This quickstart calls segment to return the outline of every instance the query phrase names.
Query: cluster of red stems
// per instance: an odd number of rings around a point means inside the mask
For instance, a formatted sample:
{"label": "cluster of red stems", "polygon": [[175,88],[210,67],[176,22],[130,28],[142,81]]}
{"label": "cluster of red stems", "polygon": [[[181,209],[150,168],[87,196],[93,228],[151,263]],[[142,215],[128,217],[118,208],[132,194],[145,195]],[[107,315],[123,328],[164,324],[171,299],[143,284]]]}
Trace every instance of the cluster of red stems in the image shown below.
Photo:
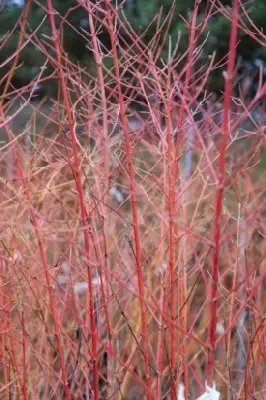
{"label": "cluster of red stems", "polygon": [[[207,0],[205,18],[199,19],[199,0],[185,22],[188,30],[188,50],[180,54],[178,38],[168,36],[174,5],[163,22],[159,11],[152,23],[157,25],[156,33],[148,45],[144,42],[145,33],[137,34],[124,16],[122,6],[108,0],[94,1],[76,0],[76,5],[63,16],[55,11],[52,0],[40,3],[35,0],[28,0],[14,29],[1,40],[1,52],[19,27],[18,48],[6,62],[12,67],[1,80],[0,128],[7,141],[1,147],[1,177],[0,298],[1,310],[0,355],[1,398],[46,399],[196,399],[214,384],[223,398],[264,398],[266,389],[265,304],[265,184],[263,164],[265,143],[263,121],[254,118],[254,112],[262,116],[266,85],[263,81],[263,69],[257,72],[257,91],[252,98],[249,93],[250,79],[237,74],[237,45],[240,31],[265,47],[266,35],[249,19],[248,7],[239,0],[233,0],[232,8],[225,8],[219,0]],[[93,56],[90,66],[76,65],[65,53],[61,39],[68,16],[81,6],[88,14],[88,29],[79,31]],[[214,54],[203,58],[208,20],[217,14],[230,20],[230,39],[226,58],[218,61]],[[20,55],[27,44],[33,44],[46,58],[46,62],[30,84],[18,89],[12,86],[12,79],[20,64]],[[42,127],[34,123],[41,110],[42,102],[33,101],[36,86],[58,84],[58,99],[50,101],[49,112],[43,116],[46,122]],[[27,21],[33,1],[44,10],[51,27],[51,37],[29,31]],[[224,89],[220,95],[211,93],[209,88],[213,71],[219,71],[224,80]],[[31,109],[30,121],[17,136],[14,129],[21,115]],[[110,49],[99,40],[103,28],[110,36]],[[45,73],[48,63],[54,68],[48,77]],[[199,111],[202,118],[198,122],[194,115]],[[78,125],[84,127],[80,135],[77,129]],[[168,57],[161,57],[167,47]],[[68,126],[67,136],[61,126]]]}

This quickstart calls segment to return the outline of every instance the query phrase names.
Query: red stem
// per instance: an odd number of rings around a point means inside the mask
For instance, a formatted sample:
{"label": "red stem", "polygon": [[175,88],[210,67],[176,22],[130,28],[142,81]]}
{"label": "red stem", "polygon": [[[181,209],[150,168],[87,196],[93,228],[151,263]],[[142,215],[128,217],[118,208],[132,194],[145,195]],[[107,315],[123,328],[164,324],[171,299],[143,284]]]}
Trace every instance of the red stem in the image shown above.
{"label": "red stem", "polygon": [[216,196],[215,218],[214,225],[214,249],[211,276],[210,310],[209,344],[210,348],[208,352],[207,365],[207,380],[209,385],[212,385],[213,381],[215,355],[216,339],[217,311],[217,295],[218,279],[219,259],[221,230],[221,222],[222,208],[224,193],[224,184],[225,162],[226,150],[228,133],[229,129],[230,111],[231,98],[233,86],[233,80],[235,64],[237,39],[239,6],[239,0],[234,0],[233,15],[232,19],[227,70],[226,75],[224,101],[224,105],[223,109],[224,113],[224,117],[221,129],[222,133],[221,145],[220,145],[219,168],[218,184]]}
{"label": "red stem", "polygon": [[[167,105],[166,103],[167,111],[167,133],[168,155],[168,215],[169,223],[168,227],[169,231],[169,263],[170,285],[170,317],[173,322],[176,315],[176,302],[175,279],[176,256],[175,251],[175,230],[176,208],[175,173],[174,175],[176,162],[174,156],[173,131],[171,116],[171,69],[169,65],[167,81]],[[171,399],[176,399],[175,378],[174,368],[176,361],[175,355],[176,335],[176,331],[173,324],[170,325],[170,366],[172,379],[171,386]]]}
{"label": "red stem", "polygon": [[81,214],[81,222],[83,230],[86,256],[87,262],[88,296],[89,312],[89,316],[91,332],[91,346],[93,377],[93,388],[94,400],[98,400],[99,396],[98,389],[98,379],[97,356],[97,332],[94,317],[94,312],[93,291],[91,265],[89,265],[90,255],[90,242],[87,218],[88,216],[85,204],[84,195],[81,177],[81,167],[78,152],[74,127],[74,119],[72,114],[71,107],[66,80],[62,64],[62,51],[59,36],[57,32],[54,16],[54,12],[51,0],[47,0],[47,5],[54,44],[57,57],[59,79],[60,79],[62,90],[64,103],[66,110],[69,127],[71,145],[74,157],[74,161],[71,166],[78,194]]}
{"label": "red stem", "polygon": [[137,272],[139,296],[141,319],[141,331],[143,339],[144,347],[143,355],[144,361],[147,384],[147,399],[150,400],[152,399],[151,391],[150,372],[148,357],[149,351],[148,330],[146,310],[144,288],[144,279],[141,262],[142,260],[140,239],[138,223],[138,216],[136,198],[135,180],[133,166],[130,141],[129,132],[127,126],[126,108],[124,102],[120,79],[120,69],[117,51],[117,37],[114,28],[109,0],[104,0],[107,7],[107,17],[109,25],[109,31],[112,47],[114,65],[118,90],[120,114],[121,118],[121,125],[123,129],[125,142],[125,148],[128,166],[131,202],[132,209],[133,229],[134,233],[135,249]]}

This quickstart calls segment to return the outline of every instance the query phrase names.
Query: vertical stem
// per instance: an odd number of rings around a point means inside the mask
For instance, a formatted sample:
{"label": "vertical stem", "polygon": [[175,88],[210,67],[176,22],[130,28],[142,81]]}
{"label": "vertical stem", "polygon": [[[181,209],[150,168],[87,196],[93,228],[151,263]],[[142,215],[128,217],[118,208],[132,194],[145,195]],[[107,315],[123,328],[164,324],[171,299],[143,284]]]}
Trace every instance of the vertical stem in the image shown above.
{"label": "vertical stem", "polygon": [[66,110],[69,127],[71,144],[73,153],[74,161],[71,166],[78,194],[80,206],[81,218],[81,222],[83,230],[87,263],[88,294],[89,316],[91,332],[91,347],[93,378],[93,388],[94,400],[98,400],[99,396],[98,389],[98,378],[97,355],[97,349],[98,343],[96,325],[94,317],[93,287],[92,282],[92,274],[90,262],[90,247],[89,232],[87,220],[88,214],[85,205],[84,193],[82,185],[81,174],[81,168],[77,146],[74,125],[74,120],[66,81],[62,63],[62,51],[60,43],[59,35],[57,31],[54,16],[54,12],[52,4],[52,0],[47,0],[47,5],[53,40],[57,57],[58,69],[62,90],[64,103]]}
{"label": "vertical stem", "polygon": [[6,299],[7,297],[5,292],[6,288],[5,282],[4,259],[4,255],[0,251],[0,285],[1,289],[0,294],[0,303],[2,308],[1,325],[1,353],[0,351],[2,366],[2,384],[5,388],[5,397],[2,393],[3,398],[6,400],[10,399],[9,392],[9,382],[10,382],[8,374],[8,363],[7,358],[8,352],[6,351],[7,347],[7,341],[9,329],[9,322],[7,316],[8,312],[5,308]]}
{"label": "vertical stem", "polygon": [[[168,299],[167,290],[167,270],[166,273],[164,272],[160,282],[163,286],[160,291],[160,301],[159,305],[160,309],[159,322],[158,343],[157,350],[157,359],[156,361],[158,376],[156,380],[156,385],[155,398],[157,399],[161,398],[162,392],[162,385],[163,363],[164,347],[165,335],[165,331],[163,327],[164,320],[163,319],[163,315],[167,314],[167,297]],[[165,157],[163,157],[163,188],[167,188],[167,179],[168,175],[167,164]],[[161,246],[160,264],[164,266],[165,260],[165,247]],[[166,229],[165,222],[161,219],[161,227],[160,229],[162,238],[166,236]],[[167,211],[167,199],[163,195],[162,209]],[[164,155],[166,152],[166,144],[162,141],[162,151]],[[158,120],[160,120],[160,114],[158,111]]]}
{"label": "vertical stem", "polygon": [[107,7],[107,18],[109,26],[109,33],[111,41],[112,50],[116,80],[118,90],[120,114],[121,118],[121,123],[124,134],[125,144],[125,148],[128,166],[131,202],[133,225],[135,248],[138,285],[141,320],[141,331],[143,339],[144,348],[143,353],[147,386],[147,398],[148,400],[152,399],[151,391],[150,372],[148,357],[149,353],[148,330],[146,310],[144,284],[144,278],[142,268],[142,262],[141,247],[139,231],[137,206],[136,197],[136,186],[133,167],[130,139],[127,124],[126,109],[121,85],[120,68],[117,50],[117,41],[118,39],[116,34],[111,11],[112,9],[109,0],[104,0]]}
{"label": "vertical stem", "polygon": [[[184,88],[184,102],[188,101],[189,97],[189,88],[193,71],[193,56],[197,41],[196,36],[196,29],[198,9],[201,0],[195,0],[195,4],[189,25],[189,38],[188,59],[186,69]],[[186,236],[183,241],[184,245],[183,250],[183,261],[184,269],[182,275],[179,267],[178,274],[178,308],[183,310],[178,315],[180,325],[183,330],[187,330],[187,306],[182,307],[187,297],[187,280],[185,264],[186,266]],[[178,341],[180,346],[181,340],[182,342],[181,352],[183,360],[184,376],[184,388],[185,398],[188,394],[188,372],[186,356],[186,342],[179,333]],[[181,107],[179,116],[180,126],[180,132],[183,132],[183,119],[185,110],[184,103]],[[192,147],[194,132],[190,131],[187,133],[189,137],[187,139],[188,146]],[[192,148],[186,156],[186,162],[191,163],[192,155]],[[179,151],[180,139],[176,143],[175,153],[176,151],[175,157],[177,160]],[[186,224],[186,204],[184,201],[184,218]],[[176,162],[175,170],[176,180],[178,171],[178,166]],[[185,173],[189,172],[190,165],[186,166]],[[179,375],[178,380],[179,382]]]}
{"label": "vertical stem", "polygon": [[165,335],[164,334],[164,328],[163,313],[164,315],[166,310],[167,296],[167,287],[165,283],[163,283],[163,287],[161,288],[160,295],[159,308],[160,306],[159,324],[158,341],[156,353],[157,355],[156,359],[156,363],[158,375],[156,380],[155,391],[155,398],[159,400],[162,396],[162,382],[163,366],[164,344]]}
{"label": "vertical stem", "polygon": [[210,311],[209,344],[210,347],[208,351],[207,364],[207,380],[209,385],[212,385],[213,381],[214,365],[215,358],[216,336],[217,310],[217,292],[218,278],[219,256],[220,248],[221,226],[220,228],[221,221],[222,207],[224,192],[224,182],[225,162],[227,138],[229,129],[230,109],[232,91],[236,52],[239,8],[239,0],[234,0],[233,13],[231,28],[228,61],[227,70],[225,80],[224,109],[223,107],[224,116],[221,129],[222,133],[221,145],[220,145],[219,168],[218,185],[216,195],[215,220],[214,223],[214,249],[211,276]]}
{"label": "vertical stem", "polygon": [[[103,118],[103,140],[104,162],[104,192],[108,194],[109,176],[109,166],[108,143],[108,112],[103,71],[102,62],[102,55],[100,51],[100,48],[96,34],[91,6],[90,2],[88,2],[88,17],[91,34],[92,46],[95,60],[97,67],[98,83],[101,95],[101,103]],[[103,225],[104,257],[104,269],[106,276],[105,282],[106,282],[105,297],[109,298],[110,293],[109,286],[109,272],[108,249],[108,236],[106,226],[107,209],[103,205]],[[107,369],[108,389],[107,398],[111,397],[115,390],[116,384],[116,380],[114,377],[115,367],[114,362],[114,358],[108,355],[107,364]],[[111,322],[109,317],[110,305],[105,306],[109,346],[112,347],[112,333]]]}
{"label": "vertical stem", "polygon": [[[236,355],[236,368],[238,372],[236,380],[236,390],[238,390],[243,379],[247,365],[247,339],[245,338],[245,334],[248,329],[248,322],[250,319],[250,313],[247,306],[247,309],[242,311],[240,315],[237,332],[238,338],[237,348]],[[239,274],[238,279],[239,283],[238,294],[238,298],[241,303],[244,303],[247,296],[248,291],[248,287],[249,277],[246,268],[245,251],[247,240],[247,225],[245,216],[243,216],[239,224],[240,233],[239,246],[239,257],[238,261],[239,267]],[[245,283],[246,289],[244,286]]]}
{"label": "vertical stem", "polygon": [[[26,352],[26,332],[25,327],[24,310],[22,309],[21,315],[22,333],[22,345],[23,363],[23,394],[25,398],[25,400],[28,398],[27,395],[27,371]],[[23,305],[22,306],[23,308]]]}
{"label": "vertical stem", "polygon": [[[171,321],[175,321],[176,311],[176,303],[175,280],[176,253],[175,248],[175,234],[176,204],[175,175],[174,173],[176,161],[174,156],[175,154],[173,142],[173,130],[171,116],[171,69],[169,65],[168,71],[167,84],[167,108],[166,112],[167,122],[167,133],[168,155],[168,221],[169,253],[169,263],[170,285],[170,315]],[[175,378],[175,374],[174,370],[176,359],[175,360],[176,352],[175,348],[176,344],[176,331],[173,323],[170,326],[170,366],[172,379],[171,386],[171,399],[176,399]]]}

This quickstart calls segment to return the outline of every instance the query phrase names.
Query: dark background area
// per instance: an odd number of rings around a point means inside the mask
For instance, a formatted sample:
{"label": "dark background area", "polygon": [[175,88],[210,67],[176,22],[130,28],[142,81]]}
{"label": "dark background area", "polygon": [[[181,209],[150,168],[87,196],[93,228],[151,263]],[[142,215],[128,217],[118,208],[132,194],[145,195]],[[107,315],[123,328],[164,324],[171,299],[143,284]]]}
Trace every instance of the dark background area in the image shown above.
{"label": "dark background area", "polygon": [[[58,13],[58,27],[60,31],[64,49],[70,59],[88,69],[89,74],[94,74],[93,57],[86,40],[84,32],[89,33],[87,12],[74,0],[54,0],[53,4]],[[26,31],[28,36],[36,30],[36,34],[32,36],[32,41],[27,44],[21,52],[19,60],[19,65],[16,69],[12,81],[13,87],[20,87],[32,81],[39,73],[46,60],[45,56],[38,47],[37,41],[49,43],[50,32],[49,19],[45,17],[46,0],[41,0],[37,3],[32,2]],[[139,33],[146,31],[144,41],[149,44],[155,33],[157,24],[156,15],[161,12],[161,22],[166,18],[173,6],[173,0],[127,0],[123,5],[123,9],[120,13],[122,18],[126,17],[134,29]],[[201,63],[215,51],[216,62],[227,55],[230,27],[230,23],[218,8],[219,3],[217,1],[217,9],[208,21],[205,30],[201,36],[201,42],[205,42],[200,57]],[[252,75],[253,84],[251,90],[255,93],[257,77],[260,67],[266,77],[266,49],[243,32],[241,32],[238,47],[238,64],[239,74]],[[0,37],[3,44],[6,35],[16,26],[15,30],[0,51],[0,65],[17,50],[20,26],[17,22],[24,8],[22,0],[9,0],[1,2],[0,25]],[[188,29],[184,21],[189,19],[189,14],[194,6],[194,0],[178,1],[174,7],[169,33],[174,43],[181,31],[181,37],[178,51],[181,55],[186,50],[188,41]],[[254,24],[262,31],[266,31],[266,0],[257,0],[247,2],[245,8]],[[212,91],[222,91],[224,81],[221,72],[214,70],[209,84]],[[56,84],[51,80],[39,87],[40,96],[44,95],[52,96],[56,95]],[[210,4],[207,0],[202,0],[199,7],[198,23],[204,18]],[[5,81],[4,77],[8,72],[12,64],[12,61],[0,69],[1,87]],[[100,38],[104,46],[109,47],[110,45],[108,33],[101,29]],[[49,76],[53,70],[53,66],[48,63],[43,76]],[[232,1],[222,1],[221,4],[228,8],[232,6]],[[162,58],[167,57],[167,42],[162,50]],[[250,27],[250,22],[243,16],[245,23]],[[121,28],[120,34],[127,36]],[[68,22],[62,23],[62,17]]]}

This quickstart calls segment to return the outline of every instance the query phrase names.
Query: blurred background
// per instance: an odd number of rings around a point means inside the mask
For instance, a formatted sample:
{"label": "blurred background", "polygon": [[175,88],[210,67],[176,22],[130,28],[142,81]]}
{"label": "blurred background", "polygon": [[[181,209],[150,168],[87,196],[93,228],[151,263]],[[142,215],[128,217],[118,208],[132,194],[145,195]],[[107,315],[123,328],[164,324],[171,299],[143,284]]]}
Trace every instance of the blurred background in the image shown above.
{"label": "blurred background", "polygon": [[[127,0],[120,2],[121,8],[120,12],[122,20],[125,16],[137,33],[145,32],[144,40],[148,45],[154,36],[158,25],[158,18],[161,22],[171,13],[170,33],[173,45],[179,39],[179,53],[182,54],[187,48],[189,15],[194,6],[195,0],[177,1],[175,5],[172,0]],[[64,50],[70,59],[79,63],[82,68],[86,68],[91,75],[94,71],[93,56],[86,39],[89,30],[87,11],[81,6],[83,1],[69,0],[54,0],[53,5],[66,22],[62,25],[62,20],[58,17],[58,26],[64,46]],[[31,82],[38,74],[45,63],[46,57],[38,48],[37,42],[49,41],[50,33],[49,21],[45,16],[46,0],[40,0],[36,2],[32,1],[27,29],[27,35],[32,35],[28,43],[23,49],[20,56],[20,63],[14,74],[12,84],[16,87],[20,87]],[[230,11],[233,2],[229,0],[221,0],[217,5],[208,21],[205,31],[201,35],[201,41],[204,45],[200,52],[199,62],[204,62],[214,51],[216,62],[223,60],[228,50],[229,31],[230,21],[222,14]],[[255,94],[260,68],[265,79],[266,73],[266,48],[241,31],[238,49],[238,58],[237,63],[239,75],[251,78],[252,82],[249,88],[251,97]],[[25,0],[0,0],[0,34],[1,40],[0,65],[4,62],[16,51],[20,29],[19,17],[25,6]],[[252,0],[243,2],[245,9],[249,15],[249,19],[242,15],[244,21],[247,27],[254,23],[261,31],[266,31],[266,0]],[[209,87],[211,91],[220,92],[223,88],[224,80],[220,69],[215,69],[209,79]],[[50,80],[38,86],[38,96],[57,96],[55,81]],[[199,7],[198,23],[206,16],[211,2],[207,0],[201,0]],[[110,46],[108,33],[102,27],[99,37],[106,49]],[[4,77],[10,67],[10,62],[0,68],[0,79]],[[47,63],[44,77],[50,75],[53,69],[52,65]],[[163,47],[162,58],[167,57],[167,40]],[[120,33],[126,37],[123,27],[119,27]],[[10,38],[4,41],[9,32],[13,32]],[[111,67],[105,59],[106,67]],[[225,7],[221,13],[221,5]]]}

